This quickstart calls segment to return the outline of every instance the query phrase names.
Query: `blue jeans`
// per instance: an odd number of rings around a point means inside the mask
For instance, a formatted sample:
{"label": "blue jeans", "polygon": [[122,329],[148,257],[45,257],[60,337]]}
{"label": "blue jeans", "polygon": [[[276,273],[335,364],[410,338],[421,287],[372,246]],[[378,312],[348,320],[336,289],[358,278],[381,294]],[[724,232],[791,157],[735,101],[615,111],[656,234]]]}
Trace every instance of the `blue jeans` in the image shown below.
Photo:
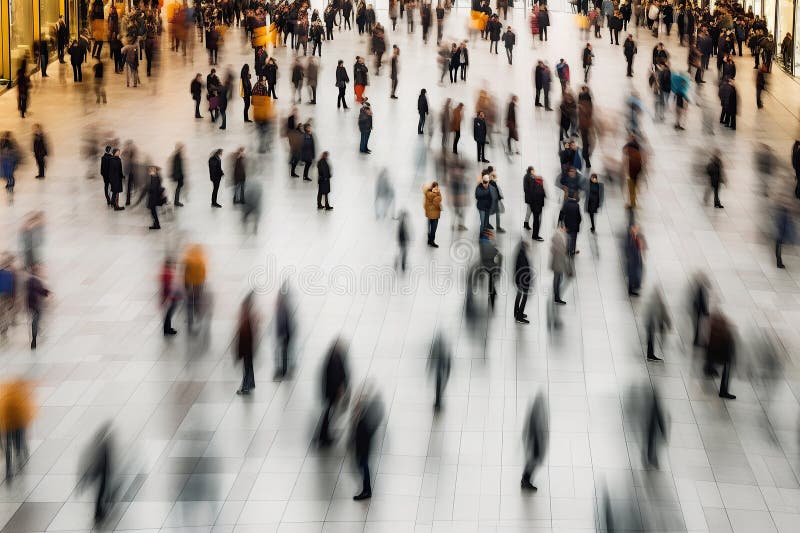
{"label": "blue jeans", "polygon": [[480,222],[480,227],[479,231],[482,232],[486,229],[489,223],[489,212],[484,210],[479,210]]}
{"label": "blue jeans", "polygon": [[366,152],[368,149],[368,142],[370,135],[371,131],[367,130],[368,131],[361,131],[360,150],[362,152]]}
{"label": "blue jeans", "polygon": [[428,244],[434,243],[439,220],[437,219],[428,219]]}

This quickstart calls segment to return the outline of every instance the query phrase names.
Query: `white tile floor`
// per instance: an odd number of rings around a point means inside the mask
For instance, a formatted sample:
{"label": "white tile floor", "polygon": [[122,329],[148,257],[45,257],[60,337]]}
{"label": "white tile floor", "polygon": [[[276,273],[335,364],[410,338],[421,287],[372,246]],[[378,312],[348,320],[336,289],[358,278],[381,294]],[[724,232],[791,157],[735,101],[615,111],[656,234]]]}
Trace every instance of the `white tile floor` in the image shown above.
{"label": "white tile floor", "polygon": [[[120,502],[107,527],[115,530],[165,532],[424,532],[597,531],[603,491],[608,488],[618,524],[632,530],[789,533],[800,529],[797,349],[798,263],[792,246],[784,250],[787,271],[776,270],[751,156],[755,140],[768,141],[785,160],[797,127],[798,86],[775,69],[765,109],[756,115],[748,57],[739,62],[743,108],[737,133],[701,134],[701,109],[692,105],[686,133],[644,121],[655,154],[639,217],[649,244],[644,294],[661,284],[676,325],[659,347],[666,363],[646,366],[643,359],[642,301],[631,302],[625,294],[617,243],[625,221],[619,190],[611,183],[596,235],[580,234],[576,281],[566,294],[565,330],[549,331],[545,322],[550,283],[545,244],[532,247],[538,288],[528,307],[532,326],[515,326],[507,286],[488,329],[474,330],[463,320],[462,296],[454,285],[443,290],[435,269],[459,267],[471,236],[450,231],[451,213],[444,211],[436,252],[424,247],[420,184],[436,177],[434,162],[414,132],[416,95],[423,84],[437,113],[446,95],[472,106],[477,89],[488,82],[502,104],[511,90],[520,95],[521,157],[510,162],[496,148],[490,152],[507,199],[500,248],[508,259],[519,239],[523,208],[520,177],[533,164],[551,181],[556,167],[556,117],[533,109],[529,74],[536,58],[567,58],[577,79],[581,45],[568,15],[555,15],[550,42],[531,50],[523,12],[512,14],[520,39],[515,67],[487,54],[485,41],[474,44],[469,85],[438,86],[433,47],[402,30],[389,36],[402,50],[399,101],[388,100],[388,76],[373,77],[368,91],[376,114],[371,157],[358,158],[356,114],[334,111],[333,62],[362,52],[366,43],[344,33],[326,45],[317,106],[300,105],[302,117],[314,117],[319,148],[331,151],[334,212],[314,210],[315,186],[288,179],[283,139],[269,158],[252,157],[251,179],[264,182],[265,208],[259,235],[244,234],[226,188],[222,210],[209,210],[206,159],[214,147],[254,146],[253,132],[242,125],[238,98],[232,104],[226,133],[193,119],[187,87],[194,72],[208,70],[199,44],[191,65],[165,51],[156,76],[134,91],[111,75],[108,106],[99,109],[66,78],[68,71],[51,65],[52,78],[35,82],[30,118],[17,119],[13,91],[0,98],[0,130],[13,129],[27,151],[30,123],[41,120],[52,142],[48,179],[34,181],[30,157],[20,170],[15,201],[0,209],[0,248],[16,249],[16,232],[26,212],[39,207],[47,212],[46,275],[55,295],[47,308],[41,349],[31,355],[23,326],[2,346],[3,376],[24,375],[36,380],[39,413],[29,435],[31,457],[22,475],[0,486],[0,526],[3,532],[90,531],[93,494],[77,487],[85,445],[101,422],[114,420],[119,447]],[[142,152],[163,165],[175,142],[186,142],[190,161],[186,206],[156,234],[148,231],[146,210],[106,211],[99,181],[85,180],[86,163],[79,157],[84,133],[93,123],[136,141]],[[324,455],[309,444],[319,412],[317,393],[320,362],[334,335],[349,339],[353,382],[377,382],[388,411],[373,460],[374,496],[370,502],[351,501],[360,484],[344,444]],[[744,344],[759,334],[775,335],[785,348],[784,374],[766,385],[749,379],[742,366],[731,387],[739,399],[723,404],[693,366],[685,304],[687,280],[698,269],[707,272],[714,286],[713,301],[733,317]],[[194,240],[206,245],[214,310],[209,343],[161,338],[156,276],[164,254]],[[409,256],[418,278],[400,278],[393,294],[368,286],[365,269],[394,264],[394,222],[373,220],[373,180],[382,167],[389,167],[401,206],[411,210],[415,240]],[[295,276],[293,285],[299,331],[297,372],[291,381],[272,382],[272,305],[282,273],[317,267],[325,282]],[[257,392],[246,399],[234,395],[240,376],[229,351],[238,303],[255,281],[266,330],[257,363]],[[642,469],[640,424],[622,407],[631,384],[657,385],[670,420],[670,440],[658,471]],[[548,392],[552,417],[547,467],[536,473],[537,495],[520,494],[521,430],[530,399],[540,390]],[[629,87],[620,50],[600,40],[591,85],[597,106],[610,117],[621,112]],[[456,358],[442,416],[431,417],[432,385],[426,375],[425,358],[436,329],[448,336]],[[705,207],[694,168],[700,152],[714,145],[723,146],[730,184],[723,192],[724,212]],[[649,103],[645,76],[652,39],[642,31],[633,84]],[[237,71],[252,54],[233,31],[221,57]],[[281,113],[289,109],[289,52],[279,49]],[[452,13],[446,35],[462,37],[466,10]],[[557,207],[551,187],[544,234],[551,234]],[[684,52],[671,37],[667,46],[682,66]],[[465,123],[464,158],[474,154]],[[477,227],[472,209],[466,225]]]}

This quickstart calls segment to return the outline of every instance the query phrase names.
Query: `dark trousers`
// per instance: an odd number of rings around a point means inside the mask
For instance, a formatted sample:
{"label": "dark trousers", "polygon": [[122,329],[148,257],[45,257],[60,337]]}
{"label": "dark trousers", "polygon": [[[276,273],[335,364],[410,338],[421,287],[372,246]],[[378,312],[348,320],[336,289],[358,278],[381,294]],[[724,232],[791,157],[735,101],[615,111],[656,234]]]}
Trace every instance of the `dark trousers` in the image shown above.
{"label": "dark trousers", "polygon": [[[330,207],[328,198],[328,194],[322,193],[318,191],[317,196],[317,206],[320,207],[322,206],[326,207]],[[324,197],[324,205],[322,201]]]}
{"label": "dark trousers", "polygon": [[38,171],[37,177],[41,177],[41,178],[45,177],[45,157],[43,156],[36,156],[36,160]]}
{"label": "dark trousers", "polygon": [[654,351],[655,335],[655,325],[653,321],[649,320],[647,324],[646,329],[647,357],[654,357],[655,355]]}
{"label": "dark trousers", "polygon": [[462,81],[466,81],[467,64],[460,64],[460,77]]}
{"label": "dark trousers", "polygon": [[76,82],[82,82],[82,65],[78,64],[72,64],[73,76],[73,81]]}
{"label": "dark trousers", "polygon": [[712,186],[713,193],[714,199],[714,205],[715,207],[721,205],[721,203],[719,197],[719,192],[720,184],[718,183],[713,185]]}
{"label": "dark trousers", "polygon": [[571,232],[567,231],[567,251],[568,255],[573,256],[575,255],[577,238],[577,232]]}
{"label": "dark trousers", "polygon": [[490,54],[494,48],[494,51],[496,55],[498,52],[498,46],[497,46],[499,41],[497,41],[491,40],[490,43]]}
{"label": "dark trousers", "polygon": [[201,114],[200,113],[200,100],[195,100],[195,118],[202,118]]}
{"label": "dark trousers", "polygon": [[542,40],[547,41],[547,26],[540,26],[539,40],[542,41]]}
{"label": "dark trousers", "polygon": [[151,216],[153,220],[152,226],[151,227],[155,229],[160,228],[160,224],[158,218],[157,207],[154,206],[149,208]]}
{"label": "dark trousers", "polygon": [[267,96],[269,96],[273,98],[273,99],[277,99],[278,98],[275,91],[275,84],[271,83],[268,83]]}
{"label": "dark trousers", "polygon": [[303,178],[305,179],[309,179],[309,172],[312,165],[312,161],[310,160],[304,160],[304,165]]}
{"label": "dark trousers", "polygon": [[589,215],[591,224],[591,229],[593,232],[596,228],[595,227],[595,214],[597,213],[589,211]]}
{"label": "dark trousers", "polygon": [[439,220],[437,219],[428,219],[428,244],[431,244],[435,242],[435,238]]}
{"label": "dark trousers", "polygon": [[312,55],[313,57],[318,50],[319,52],[319,57],[323,56],[322,55],[322,42],[313,41],[312,46]]}
{"label": "dark trousers", "polygon": [[107,202],[108,205],[112,205],[112,196],[110,188],[110,182],[105,180],[104,181],[104,194],[106,198]]}
{"label": "dark trousers", "polygon": [[396,94],[396,89],[398,84],[398,80],[396,77],[391,79],[391,96],[395,96]]}
{"label": "dark trousers", "polygon": [[510,66],[513,62],[513,48],[510,47],[506,47],[506,50],[507,58]]}
{"label": "dark trousers", "polygon": [[517,289],[517,294],[515,299],[514,310],[514,317],[521,317],[524,313],[525,308],[527,301],[527,294],[519,289]]}
{"label": "dark trousers", "polygon": [[633,64],[633,57],[632,57],[627,60],[627,64],[626,75],[630,78],[633,74],[632,70]]}
{"label": "dark trousers", "polygon": [[115,207],[119,207],[119,197],[120,193],[114,192],[111,196],[111,200],[110,205],[112,205]]}
{"label": "dark trousers", "polygon": [[361,132],[360,141],[360,150],[363,154],[363,152],[367,152],[369,150],[368,145],[369,138],[371,132],[368,130]]}
{"label": "dark trousers", "polygon": [[31,320],[31,330],[32,346],[35,347],[38,335],[41,312],[40,310],[30,310]]}
{"label": "dark trousers", "polygon": [[331,415],[334,407],[335,401],[331,399],[326,399],[326,403],[323,411],[318,438],[319,443],[323,443],[331,440],[329,432]]}
{"label": "dark trousers", "polygon": [[244,106],[243,114],[244,118],[244,121],[247,122],[250,120],[249,117],[249,110],[251,105],[251,101],[250,97],[245,97],[243,98]]}
{"label": "dark trousers", "polygon": [[455,133],[453,143],[453,152],[454,154],[458,154],[457,148],[459,139],[460,139],[460,129],[453,133]]}
{"label": "dark trousers", "polygon": [[532,238],[539,238],[539,233],[541,221],[541,211],[537,212],[533,210],[533,215]]}
{"label": "dark trousers", "polygon": [[729,392],[730,364],[730,362],[725,362],[723,365],[723,369],[720,384],[719,394],[728,394]]}
{"label": "dark trousers", "polygon": [[419,113],[418,129],[418,133],[421,134],[423,133],[426,119],[426,114],[424,113]]}
{"label": "dark trousers", "polygon": [[235,183],[234,187],[233,202],[235,204],[244,203],[244,181]]}
{"label": "dark trousers", "polygon": [[174,202],[175,206],[180,204],[180,193],[183,186],[182,182],[177,184],[175,192]]}
{"label": "dark trousers", "polygon": [[101,40],[95,40],[92,47],[92,57],[95,57],[99,58],[100,56],[103,45],[103,41]]}
{"label": "dark trousers", "polygon": [[242,357],[243,369],[243,378],[241,388],[242,391],[246,392],[252,390],[255,386],[255,382],[253,364],[252,356],[248,357]]}
{"label": "dark trousers", "polygon": [[346,88],[347,87],[343,86],[342,87],[338,87],[338,91],[339,91],[337,98],[337,109],[341,106],[345,108],[347,108],[348,107],[345,100],[345,92]]}
{"label": "dark trousers", "polygon": [[7,431],[5,435],[6,469],[6,477],[9,478],[13,477],[13,455],[19,456],[25,447],[24,440],[24,430],[20,429]]}
{"label": "dark trousers", "polygon": [[757,107],[762,109],[763,105],[762,99],[761,97],[763,89],[757,86],[756,91],[756,95]]}
{"label": "dark trousers", "polygon": [[485,160],[485,143],[481,142],[476,142],[477,148],[477,162],[481,162]]}
{"label": "dark trousers", "polygon": [[222,123],[220,127],[220,129],[226,129],[226,109],[224,108],[219,108],[219,113],[222,118]]}
{"label": "dark trousers", "polygon": [[290,338],[288,335],[284,335],[279,338],[280,361],[281,365],[277,372],[280,376],[284,376],[288,373],[289,359],[289,354]]}
{"label": "dark trousers", "polygon": [[371,484],[370,475],[369,464],[368,462],[369,458],[368,454],[364,454],[357,459],[359,469],[362,475],[362,493],[371,494]]}
{"label": "dark trousers", "polygon": [[610,30],[610,40],[611,38],[610,44],[614,44],[619,45],[619,31],[617,30]]}
{"label": "dark trousers", "polygon": [[47,68],[49,60],[49,54],[42,54],[40,58],[40,63],[41,75],[44,77],[48,76],[47,75]]}
{"label": "dark trousers", "polygon": [[127,179],[126,196],[126,205],[130,205],[131,201],[131,195],[135,185],[133,175],[129,175]]}
{"label": "dark trousers", "polygon": [[212,180],[212,192],[211,201],[212,205],[218,203],[217,200],[218,193],[220,184],[220,179],[215,179],[217,180]]}
{"label": "dark trousers", "polygon": [[458,77],[458,65],[454,66],[450,66],[449,70],[450,74],[450,79],[451,83],[455,83],[457,81]]}
{"label": "dark trousers", "polygon": [[173,329],[172,326],[172,318],[177,307],[177,299],[172,298],[168,307],[165,314],[163,326],[163,331],[165,334]]}
{"label": "dark trousers", "polygon": [[559,272],[553,272],[553,290],[554,300],[557,301],[561,300],[560,292],[561,288],[561,285],[563,274]]}

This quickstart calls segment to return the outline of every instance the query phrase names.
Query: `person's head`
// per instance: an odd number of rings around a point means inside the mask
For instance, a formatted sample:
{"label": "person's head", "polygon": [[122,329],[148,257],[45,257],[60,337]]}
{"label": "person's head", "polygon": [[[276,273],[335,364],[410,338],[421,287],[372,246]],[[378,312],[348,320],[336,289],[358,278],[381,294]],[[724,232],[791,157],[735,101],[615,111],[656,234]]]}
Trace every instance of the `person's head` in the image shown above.
{"label": "person's head", "polygon": [[212,76],[216,74],[216,69],[212,68],[210,71],[210,75],[212,75]]}
{"label": "person's head", "polygon": [[568,170],[568,176],[572,178],[573,178],[577,176],[577,171],[574,167],[570,166]]}
{"label": "person's head", "polygon": [[528,168],[527,166],[526,173],[529,175],[533,175],[535,171],[535,170],[533,166],[529,166]]}
{"label": "person's head", "polygon": [[219,148],[220,149],[215,150],[214,155],[216,157],[221,157],[223,153],[223,149]]}
{"label": "person's head", "polygon": [[430,190],[437,190],[439,187],[439,185],[437,181],[433,181],[430,187]]}
{"label": "person's head", "polygon": [[114,150],[113,148],[113,156],[118,157],[120,156],[120,150],[119,148],[115,148]]}
{"label": "person's head", "polygon": [[512,94],[511,97],[511,101],[515,103],[518,101],[518,97],[517,96]]}
{"label": "person's head", "polygon": [[483,111],[478,111],[477,116],[482,119],[486,116],[485,115]]}
{"label": "person's head", "polygon": [[422,88],[420,92],[421,95],[426,95],[427,92],[425,88]]}
{"label": "person's head", "polygon": [[310,124],[306,123],[303,127],[304,132],[308,134],[312,132],[311,131],[312,129]]}
{"label": "person's head", "polygon": [[598,180],[598,176],[596,173],[592,173],[590,177],[590,180],[593,182],[597,182]]}
{"label": "person's head", "polygon": [[342,59],[338,60],[337,65],[338,66],[343,66],[344,63]]}
{"label": "person's head", "polygon": [[325,160],[328,159],[329,155],[329,152],[327,151],[323,151],[321,154],[320,158],[321,160]]}
{"label": "person's head", "polygon": [[490,182],[490,178],[488,174],[482,174],[481,179],[481,183],[484,188],[488,188]]}
{"label": "person's head", "polygon": [[107,145],[105,148],[105,153],[109,154],[112,153],[112,147]]}

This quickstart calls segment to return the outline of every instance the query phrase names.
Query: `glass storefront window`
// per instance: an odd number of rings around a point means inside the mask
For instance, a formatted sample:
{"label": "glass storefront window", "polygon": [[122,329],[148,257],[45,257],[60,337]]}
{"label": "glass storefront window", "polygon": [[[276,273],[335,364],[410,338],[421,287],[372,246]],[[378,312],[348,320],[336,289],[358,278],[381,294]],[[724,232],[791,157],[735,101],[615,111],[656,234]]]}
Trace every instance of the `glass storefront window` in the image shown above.
{"label": "glass storefront window", "polygon": [[22,60],[26,58],[29,62],[34,58],[32,47],[34,40],[34,25],[33,0],[10,0],[9,5],[10,39],[10,53],[11,57],[12,77],[16,77],[16,72],[20,66]]}
{"label": "glass storefront window", "polygon": [[40,30],[40,40],[47,40],[49,56],[53,57],[57,52],[56,30],[55,28],[58,21],[59,13],[59,0],[40,0],[39,6],[40,10],[39,22]]}
{"label": "glass storefront window", "polygon": [[794,52],[793,57],[793,69],[792,74],[796,76],[800,76],[800,45],[798,45],[797,34],[797,30],[800,25],[800,0],[796,0],[794,19],[794,30],[791,35],[793,43]]}
{"label": "glass storefront window", "polygon": [[793,46],[789,46],[788,43],[784,44],[787,34],[791,37],[793,32],[794,16],[794,4],[793,0],[779,0],[778,15],[778,22],[775,37],[779,47],[778,53],[785,69],[791,73],[792,71],[792,58]]}

